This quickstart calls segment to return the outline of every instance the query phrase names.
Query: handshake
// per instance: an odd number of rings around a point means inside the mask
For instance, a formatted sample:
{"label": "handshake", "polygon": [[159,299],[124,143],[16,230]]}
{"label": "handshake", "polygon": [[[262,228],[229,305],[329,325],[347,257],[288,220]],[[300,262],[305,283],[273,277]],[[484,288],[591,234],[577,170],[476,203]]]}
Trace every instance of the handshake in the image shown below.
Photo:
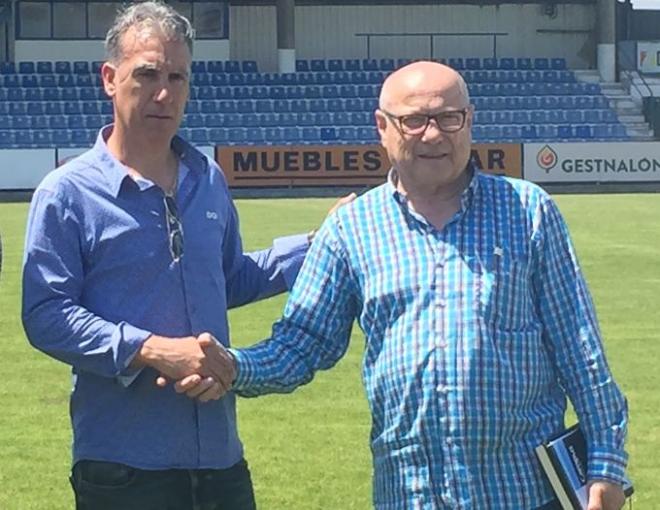
{"label": "handshake", "polygon": [[155,384],[164,388],[170,381],[174,382],[175,391],[204,402],[219,399],[229,390],[236,375],[236,369],[233,357],[210,333],[203,333],[197,337],[172,338],[155,335],[150,336],[144,343],[131,364],[131,369],[149,366],[160,372]]}

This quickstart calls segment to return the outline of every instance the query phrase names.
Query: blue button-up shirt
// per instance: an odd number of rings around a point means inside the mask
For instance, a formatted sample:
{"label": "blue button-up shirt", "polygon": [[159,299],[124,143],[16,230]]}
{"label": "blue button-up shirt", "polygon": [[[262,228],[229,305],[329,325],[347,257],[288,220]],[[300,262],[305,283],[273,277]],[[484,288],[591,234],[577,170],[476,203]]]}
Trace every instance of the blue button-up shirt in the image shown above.
{"label": "blue button-up shirt", "polygon": [[315,370],[331,368],[346,350],[353,320],[357,320],[366,337],[362,374],[373,419],[371,438],[374,468],[374,504],[378,510],[424,509],[534,509],[553,498],[535,455],[533,448],[562,429],[567,397],[571,397],[589,444],[588,476],[621,482],[627,459],[623,449],[627,418],[626,402],[613,380],[605,359],[592,302],[565,225],[555,204],[542,190],[530,183],[475,172],[461,199],[460,209],[442,230],[434,229],[397,191],[392,180],[337,211],[319,231],[271,339],[235,353],[240,371],[234,389],[247,397],[269,392],[286,392],[311,380]]}
{"label": "blue button-up shirt", "polygon": [[125,167],[108,151],[104,138],[108,128],[101,132],[93,149],[49,174],[35,192],[28,219],[23,284],[23,321],[28,338],[35,347],[73,367],[74,385],[70,403],[74,435],[73,458],[120,462],[144,469],[183,468],[227,468],[242,458],[242,446],[237,435],[234,394],[230,393],[218,401],[202,403],[175,393],[171,385],[162,390],[155,385],[156,372],[148,367],[135,374],[127,366],[150,334],[179,337],[210,332],[226,346],[229,338],[227,309],[281,292],[294,280],[307,248],[306,235],[277,239],[271,249],[243,254],[237,216],[222,173],[216,164],[179,138],[173,140],[172,148],[180,156],[180,176],[176,199],[183,226],[185,253],[178,263],[173,260],[169,249],[163,191],[148,180],[130,178]]}

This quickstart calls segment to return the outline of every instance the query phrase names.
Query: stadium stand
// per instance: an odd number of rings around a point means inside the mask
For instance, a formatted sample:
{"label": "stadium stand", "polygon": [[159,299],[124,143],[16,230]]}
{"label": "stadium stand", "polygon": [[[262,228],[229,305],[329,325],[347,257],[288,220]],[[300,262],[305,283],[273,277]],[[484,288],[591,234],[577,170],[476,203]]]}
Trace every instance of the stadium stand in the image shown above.
{"label": "stadium stand", "polygon": [[[380,85],[389,72],[410,60],[378,59],[323,59],[297,60],[295,73],[260,73],[254,61],[194,61],[190,101],[180,132],[198,144],[229,144],[336,143],[364,144],[378,141],[373,118]],[[597,84],[579,81],[562,58],[449,58],[446,62],[461,71],[468,84],[472,101],[476,108],[474,134],[475,141],[486,142],[627,140],[629,136]],[[111,121],[112,108],[101,87],[100,62],[38,62],[0,63],[0,122],[0,148],[90,146],[101,126]]]}

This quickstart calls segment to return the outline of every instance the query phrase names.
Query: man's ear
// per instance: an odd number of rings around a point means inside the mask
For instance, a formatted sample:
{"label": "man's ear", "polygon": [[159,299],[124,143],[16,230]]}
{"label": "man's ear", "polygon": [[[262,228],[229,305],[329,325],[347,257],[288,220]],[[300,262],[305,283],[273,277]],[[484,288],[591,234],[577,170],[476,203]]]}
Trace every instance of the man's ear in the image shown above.
{"label": "man's ear", "polygon": [[376,126],[381,138],[383,137],[387,128],[387,118],[385,114],[379,109],[374,112],[376,122]]}
{"label": "man's ear", "polygon": [[116,75],[116,69],[114,65],[108,62],[104,62],[101,68],[101,74],[103,82],[103,86],[105,91],[107,95],[111,98],[115,95],[116,89],[115,83]]}

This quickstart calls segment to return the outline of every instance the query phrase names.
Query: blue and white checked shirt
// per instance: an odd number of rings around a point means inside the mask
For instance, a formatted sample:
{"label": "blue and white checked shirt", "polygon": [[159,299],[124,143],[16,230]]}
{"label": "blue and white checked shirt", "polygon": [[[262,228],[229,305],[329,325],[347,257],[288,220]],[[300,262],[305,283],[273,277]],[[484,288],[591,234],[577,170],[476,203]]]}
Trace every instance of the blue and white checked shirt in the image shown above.
{"label": "blue and white checked shirt", "polygon": [[621,482],[627,458],[623,449],[627,420],[626,401],[613,380],[605,359],[594,309],[566,227],[554,202],[532,183],[476,173],[462,196],[460,211],[439,231],[411,209],[391,180],[338,211],[324,223],[304,263],[281,320],[273,327],[272,338],[253,347],[235,351],[239,372],[234,390],[245,396],[288,391],[311,380],[315,371],[332,367],[346,350],[354,318],[367,336],[362,374],[373,419],[371,438],[374,468],[374,506],[380,510],[427,509],[533,509],[552,499],[551,490],[540,470],[533,448],[562,429],[567,396],[572,400],[589,440],[588,476]]}

